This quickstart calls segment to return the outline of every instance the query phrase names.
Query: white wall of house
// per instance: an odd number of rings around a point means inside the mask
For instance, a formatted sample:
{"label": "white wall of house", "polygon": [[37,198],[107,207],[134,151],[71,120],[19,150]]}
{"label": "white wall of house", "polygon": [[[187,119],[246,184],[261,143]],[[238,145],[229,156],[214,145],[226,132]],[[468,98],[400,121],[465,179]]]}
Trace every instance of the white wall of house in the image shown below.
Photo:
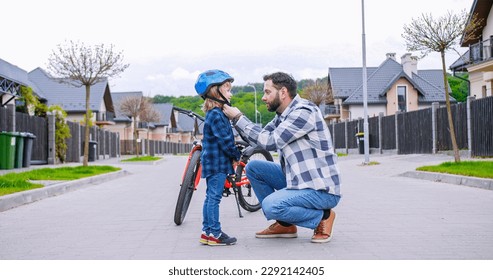
{"label": "white wall of house", "polygon": [[[383,112],[385,116],[386,114],[385,115],[386,110],[386,105],[384,104],[380,104],[376,105],[368,104],[367,108],[368,116],[371,117],[378,116],[380,112]],[[351,120],[354,120],[360,118],[364,118],[364,106],[362,105],[349,105],[349,109],[351,113],[351,117],[350,115]]]}
{"label": "white wall of house", "polygon": [[488,15],[489,15],[486,21],[486,26],[484,27],[482,35],[483,35],[483,40],[489,39],[492,34],[493,36],[493,6],[492,6]]}
{"label": "white wall of house", "polygon": [[[2,104],[12,97],[11,95],[7,94],[6,95],[2,95],[0,99],[1,103]],[[13,99],[9,101],[10,102],[4,105],[11,104],[15,104],[15,100],[16,98]]]}
{"label": "white wall of house", "polygon": [[79,123],[83,121],[84,119],[84,113],[68,113],[67,117],[67,121],[76,122],[74,123]]}
{"label": "white wall of house", "polygon": [[[470,86],[470,95],[475,97],[476,99],[491,96],[493,96],[493,63],[490,59],[489,61],[484,61],[479,64],[475,64],[468,67]],[[482,31],[483,40],[488,40],[493,34],[493,5],[490,9],[489,15],[486,21],[486,24]],[[484,51],[490,51],[491,48],[484,48]],[[485,56],[491,56],[492,54],[486,52]],[[489,44],[493,43],[490,39]]]}
{"label": "white wall of house", "polygon": [[470,95],[475,97],[476,99],[485,97],[490,96],[492,96],[492,84],[491,80],[487,81],[484,80],[484,73],[486,72],[478,71],[470,71],[469,74],[469,80],[471,84],[470,92],[471,94]]}

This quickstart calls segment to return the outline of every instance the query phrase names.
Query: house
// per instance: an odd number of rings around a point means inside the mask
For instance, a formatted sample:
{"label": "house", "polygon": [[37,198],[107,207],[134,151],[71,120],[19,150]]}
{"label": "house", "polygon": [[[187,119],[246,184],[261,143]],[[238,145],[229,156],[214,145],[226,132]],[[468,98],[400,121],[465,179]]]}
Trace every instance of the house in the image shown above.
{"label": "house", "polygon": [[113,101],[114,107],[115,115],[113,119],[114,124],[107,129],[113,132],[119,132],[121,140],[133,140],[133,133],[134,129],[132,117],[124,114],[120,111],[120,105],[122,101],[129,97],[143,97],[143,93],[140,91],[133,92],[111,92],[111,96]]}
{"label": "house", "polygon": [[[173,104],[169,103],[157,103],[152,105],[156,111],[160,114],[160,121],[147,123],[138,121],[138,139],[160,140],[163,141],[189,143],[193,141],[194,123],[193,119],[187,115],[179,114],[179,110],[174,110]],[[140,91],[134,91],[132,92],[112,92],[111,94],[115,109],[114,125],[107,128],[113,132],[119,132],[122,140],[133,140],[134,138],[133,134],[134,128],[133,119],[120,111],[121,102],[127,98],[132,97],[142,98],[144,94]]]}
{"label": "house", "polygon": [[[0,58],[0,83],[1,107],[9,103],[14,103],[16,99],[20,97],[20,87],[24,86],[32,88],[33,92],[41,102],[48,106],[55,105],[59,105],[68,115],[67,120],[75,122],[81,122],[86,111],[85,102],[85,87],[76,87],[66,84],[60,83],[41,68],[28,72]],[[113,125],[112,121],[114,114],[113,105],[107,79],[91,87],[90,108],[94,115],[93,120],[98,126]]]}
{"label": "house", "polygon": [[188,115],[179,113],[177,110],[174,110],[178,121],[177,126],[177,131],[180,135],[180,138],[178,142],[189,143],[193,142],[197,138],[201,138],[203,133],[203,121],[197,118],[194,118]]}
{"label": "house", "polygon": [[[378,67],[367,67],[367,111],[369,116],[376,116],[380,113],[386,115],[393,115],[397,112],[405,112],[417,110],[428,107],[434,102],[445,103],[445,92],[443,84],[443,74],[441,70],[417,70],[417,58],[408,53],[404,54],[401,58],[401,63],[396,61],[395,53],[387,53],[386,58]],[[333,94],[336,110],[328,105],[325,115],[326,119],[332,119],[339,120],[363,118],[364,112],[362,68],[354,67],[355,68],[345,67],[341,68],[329,68],[329,87]],[[451,102],[455,102],[454,98],[450,97]]]}
{"label": "house", "polygon": [[151,124],[153,128],[152,133],[152,140],[160,140],[174,142],[179,142],[177,137],[174,134],[173,128],[176,128],[177,122],[173,113],[173,105],[169,103],[159,103],[157,104],[153,104],[155,110],[159,112],[160,116],[160,120]]}
{"label": "house", "polygon": [[30,87],[33,89],[34,94],[36,94],[41,102],[45,102],[46,98],[40,94],[40,90],[29,80],[27,71],[24,70],[0,58],[0,106],[2,107],[8,104],[15,104],[15,100],[21,96],[20,90],[21,86]]}
{"label": "house", "polygon": [[[39,67],[28,73],[28,78],[37,88],[37,92],[46,98],[48,106],[55,105],[59,105],[67,114],[67,121],[78,122],[83,121],[86,110],[86,96],[85,87],[75,87],[71,85],[59,82],[59,79],[53,77],[44,70]],[[94,124],[102,127],[114,124],[114,110],[108,80],[104,79],[103,81],[91,86],[89,108],[92,111]]]}
{"label": "house", "polygon": [[468,51],[460,58],[449,67],[454,73],[467,71],[469,73],[470,91],[470,95],[480,99],[489,96],[493,96],[493,8],[493,0],[474,0],[470,12],[469,24],[473,15],[477,15],[482,22],[482,26],[473,37],[480,38],[476,41],[466,40],[463,35],[461,42],[461,47],[467,47]]}

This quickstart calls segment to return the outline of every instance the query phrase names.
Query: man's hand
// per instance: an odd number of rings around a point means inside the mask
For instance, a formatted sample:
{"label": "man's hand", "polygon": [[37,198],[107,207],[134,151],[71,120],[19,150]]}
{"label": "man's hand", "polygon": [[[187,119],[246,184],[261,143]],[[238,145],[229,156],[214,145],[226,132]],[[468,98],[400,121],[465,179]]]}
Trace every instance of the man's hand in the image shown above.
{"label": "man's hand", "polygon": [[223,109],[224,114],[231,120],[232,119],[236,116],[240,114],[241,114],[241,112],[238,108],[229,106],[226,104],[224,104]]}

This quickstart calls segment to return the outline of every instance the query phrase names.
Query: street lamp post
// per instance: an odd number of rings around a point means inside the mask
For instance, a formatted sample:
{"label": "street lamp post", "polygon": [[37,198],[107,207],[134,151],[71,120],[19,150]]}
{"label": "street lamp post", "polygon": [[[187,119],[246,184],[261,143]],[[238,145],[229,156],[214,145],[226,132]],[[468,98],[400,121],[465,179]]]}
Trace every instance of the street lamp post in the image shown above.
{"label": "street lamp post", "polygon": [[367,80],[366,57],[366,41],[365,28],[364,5],[364,0],[361,0],[362,12],[362,51],[363,69],[362,73],[363,85],[363,94],[364,116],[364,153],[365,157],[364,164],[369,164],[369,142],[368,119],[367,96]]}
{"label": "street lamp post", "polygon": [[251,84],[247,84],[247,86],[249,86],[253,88],[254,90],[254,98],[255,106],[254,104],[255,108],[255,121],[256,125],[258,123],[257,120],[257,114],[261,112],[258,112],[257,107],[257,94],[255,86],[254,86]]}

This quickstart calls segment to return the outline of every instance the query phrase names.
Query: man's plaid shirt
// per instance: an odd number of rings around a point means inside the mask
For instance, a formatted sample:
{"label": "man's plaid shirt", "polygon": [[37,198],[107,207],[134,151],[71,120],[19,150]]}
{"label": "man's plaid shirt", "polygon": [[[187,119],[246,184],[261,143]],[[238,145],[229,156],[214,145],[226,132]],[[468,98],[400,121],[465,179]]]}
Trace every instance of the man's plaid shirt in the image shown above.
{"label": "man's plaid shirt", "polygon": [[280,157],[280,162],[286,176],[288,189],[300,189],[309,188],[319,190],[325,190],[329,193],[340,196],[340,173],[336,164],[337,156],[334,151],[329,130],[318,107],[311,102],[296,96],[282,114],[277,116],[262,129],[243,116],[236,123],[236,129],[242,131],[250,141],[270,151],[278,150]]}

